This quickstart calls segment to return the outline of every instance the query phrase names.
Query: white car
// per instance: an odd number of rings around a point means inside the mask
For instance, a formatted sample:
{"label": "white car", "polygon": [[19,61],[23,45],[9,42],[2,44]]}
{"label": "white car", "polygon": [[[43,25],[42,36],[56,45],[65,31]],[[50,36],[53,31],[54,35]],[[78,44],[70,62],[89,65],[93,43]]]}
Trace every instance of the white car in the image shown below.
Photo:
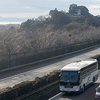
{"label": "white car", "polygon": [[95,99],[96,100],[100,100],[100,85],[96,88]]}

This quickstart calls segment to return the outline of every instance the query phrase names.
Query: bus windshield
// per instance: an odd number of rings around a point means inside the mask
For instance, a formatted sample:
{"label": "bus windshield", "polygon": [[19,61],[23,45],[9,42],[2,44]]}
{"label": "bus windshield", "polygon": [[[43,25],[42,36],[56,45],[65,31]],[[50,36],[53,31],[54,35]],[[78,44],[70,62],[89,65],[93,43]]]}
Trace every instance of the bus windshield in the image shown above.
{"label": "bus windshield", "polygon": [[78,80],[79,76],[78,71],[61,71],[61,74],[60,81],[67,82],[76,83]]}

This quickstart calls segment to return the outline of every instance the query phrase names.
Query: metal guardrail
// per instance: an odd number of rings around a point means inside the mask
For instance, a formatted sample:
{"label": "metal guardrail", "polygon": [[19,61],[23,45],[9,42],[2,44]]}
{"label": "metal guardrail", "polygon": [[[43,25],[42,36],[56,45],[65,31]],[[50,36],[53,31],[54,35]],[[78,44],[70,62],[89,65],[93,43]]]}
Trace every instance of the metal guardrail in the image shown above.
{"label": "metal guardrail", "polygon": [[16,69],[28,66],[32,65],[46,61],[51,60],[53,59],[62,57],[68,55],[76,53],[87,50],[93,48],[100,46],[100,44],[99,44],[97,45],[96,45],[83,49],[72,52],[61,55],[53,57],[47,59],[41,60],[34,62],[30,63],[17,66],[14,67],[1,70],[0,71],[0,72],[4,72]]}

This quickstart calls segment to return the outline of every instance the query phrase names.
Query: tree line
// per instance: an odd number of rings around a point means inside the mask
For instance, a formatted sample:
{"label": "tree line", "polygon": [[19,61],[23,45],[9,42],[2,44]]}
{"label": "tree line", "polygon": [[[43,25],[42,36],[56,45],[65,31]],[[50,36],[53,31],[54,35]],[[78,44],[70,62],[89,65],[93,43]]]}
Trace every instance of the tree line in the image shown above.
{"label": "tree line", "polygon": [[74,4],[72,4],[71,6],[70,4],[69,10],[68,12],[62,11],[58,11],[56,7],[55,9],[50,11],[48,17],[46,16],[40,16],[36,19],[29,19],[25,22],[21,23],[21,26],[19,27],[15,27],[13,26],[7,29],[0,29],[0,54],[10,54],[14,53],[27,52],[31,51],[38,52],[43,49],[44,49],[61,46],[64,45],[69,45],[74,43],[78,43],[90,40],[98,39],[100,35],[100,21],[97,20],[94,16],[90,14],[88,9],[86,7],[82,6],[78,6]]}

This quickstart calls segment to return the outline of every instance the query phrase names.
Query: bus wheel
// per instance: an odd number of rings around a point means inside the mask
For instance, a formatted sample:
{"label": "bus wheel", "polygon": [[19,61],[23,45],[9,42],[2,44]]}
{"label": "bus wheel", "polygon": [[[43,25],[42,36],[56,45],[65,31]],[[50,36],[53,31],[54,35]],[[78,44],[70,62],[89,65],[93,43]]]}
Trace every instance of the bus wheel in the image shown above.
{"label": "bus wheel", "polygon": [[83,89],[82,91],[84,94],[85,89],[85,85],[83,85]]}
{"label": "bus wheel", "polygon": [[93,86],[95,83],[95,78],[93,78]]}

